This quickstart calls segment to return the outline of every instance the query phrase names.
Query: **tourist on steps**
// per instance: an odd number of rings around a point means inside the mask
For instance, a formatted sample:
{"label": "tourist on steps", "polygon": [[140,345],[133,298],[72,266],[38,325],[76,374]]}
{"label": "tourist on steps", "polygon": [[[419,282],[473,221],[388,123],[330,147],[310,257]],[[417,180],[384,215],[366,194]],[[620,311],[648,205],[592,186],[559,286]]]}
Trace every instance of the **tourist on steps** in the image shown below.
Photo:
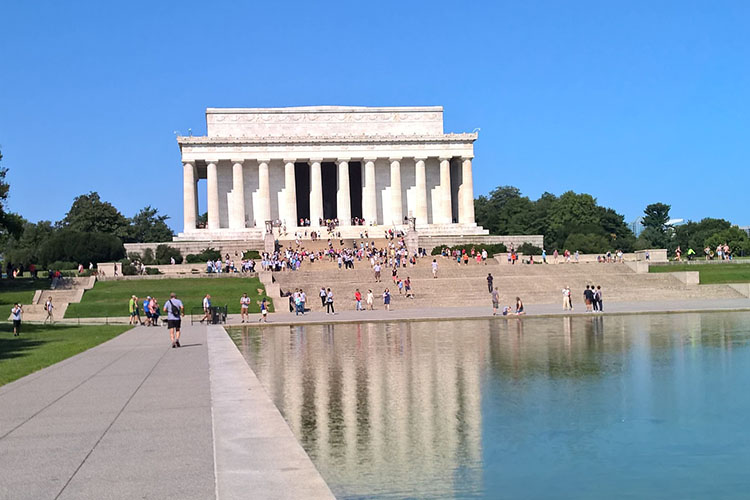
{"label": "tourist on steps", "polygon": [[391,296],[388,288],[387,287],[384,291],[383,295],[384,307],[387,311],[390,311],[390,306]]}
{"label": "tourist on steps", "polygon": [[333,293],[330,288],[327,289],[326,300],[326,314],[335,314],[334,303],[334,297]]}
{"label": "tourist on steps", "polygon": [[497,287],[495,287],[492,291],[492,296],[491,294],[492,300],[493,316],[497,315],[497,311],[499,306],[499,292]]}
{"label": "tourist on steps", "polygon": [[366,298],[367,305],[369,310],[374,310],[373,306],[374,298],[373,293],[371,289],[369,289]]}
{"label": "tourist on steps", "polygon": [[486,279],[487,280],[488,290],[489,293],[492,293],[493,287],[493,282],[494,278],[492,277],[491,273],[488,273],[488,275]]}
{"label": "tourist on steps", "polygon": [[354,295],[355,297],[355,310],[358,311],[362,311],[362,297],[361,292],[357,288]]}
{"label": "tourist on steps", "polygon": [[52,312],[54,308],[52,301],[52,297],[50,296],[46,302],[45,304],[45,308],[46,316],[44,322],[43,320],[43,324],[46,324],[48,319],[51,325],[52,324],[54,323]]}

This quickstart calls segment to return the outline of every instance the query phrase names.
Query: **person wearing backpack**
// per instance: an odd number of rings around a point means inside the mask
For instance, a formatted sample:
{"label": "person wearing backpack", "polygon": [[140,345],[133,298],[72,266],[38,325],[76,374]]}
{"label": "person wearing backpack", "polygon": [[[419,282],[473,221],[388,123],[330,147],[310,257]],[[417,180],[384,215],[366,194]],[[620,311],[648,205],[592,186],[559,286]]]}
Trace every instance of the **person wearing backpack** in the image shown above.
{"label": "person wearing backpack", "polygon": [[184,307],[182,301],[176,297],[176,295],[173,291],[170,295],[170,299],[166,302],[163,309],[167,314],[167,325],[170,332],[170,336],[172,343],[172,348],[180,347],[180,341],[179,343],[180,336],[181,318],[184,314]]}

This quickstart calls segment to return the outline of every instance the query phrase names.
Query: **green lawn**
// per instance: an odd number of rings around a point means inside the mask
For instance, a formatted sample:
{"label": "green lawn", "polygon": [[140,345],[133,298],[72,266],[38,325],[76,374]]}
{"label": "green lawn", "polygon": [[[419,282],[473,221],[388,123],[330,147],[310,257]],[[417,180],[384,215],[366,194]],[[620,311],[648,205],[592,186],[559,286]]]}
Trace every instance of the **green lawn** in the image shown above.
{"label": "green lawn", "polygon": [[63,325],[46,326],[23,323],[20,337],[13,337],[12,324],[8,322],[1,322],[0,327],[0,386],[79,353],[110,339],[131,328],[125,325],[115,326],[85,326]]}
{"label": "green lawn", "polygon": [[[4,279],[0,279],[0,315],[3,319],[7,318],[14,303],[30,304],[33,298],[35,290],[40,289],[49,289],[51,283],[47,278],[34,280],[27,278],[17,278],[12,280]],[[3,316],[2,309],[7,309],[8,314]]]}
{"label": "green lawn", "polygon": [[649,267],[649,272],[657,273],[664,272],[698,271],[700,274],[700,284],[712,284],[735,283],[750,282],[750,264],[728,264],[680,264],[659,266],[653,265]]}
{"label": "green lawn", "polygon": [[[195,309],[201,308],[204,295],[208,292],[212,297],[212,305],[219,306],[229,305],[229,313],[240,313],[239,299],[244,291],[251,299],[250,312],[260,312],[259,302],[263,295],[257,291],[265,289],[256,276],[252,278],[180,278],[157,280],[138,280],[97,282],[93,289],[86,291],[81,302],[70,304],[66,312],[67,318],[86,317],[123,317],[128,315],[128,302],[131,295],[137,295],[141,303],[146,296],[156,296],[162,309],[171,292],[175,292],[185,305],[185,313],[189,314]],[[271,304],[268,311],[274,311]]]}

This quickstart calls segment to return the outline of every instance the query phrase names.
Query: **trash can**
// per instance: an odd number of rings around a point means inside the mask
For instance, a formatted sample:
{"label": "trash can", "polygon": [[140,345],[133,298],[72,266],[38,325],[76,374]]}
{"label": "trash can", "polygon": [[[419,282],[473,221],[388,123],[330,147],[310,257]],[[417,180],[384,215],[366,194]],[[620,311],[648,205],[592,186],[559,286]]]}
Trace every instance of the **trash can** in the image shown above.
{"label": "trash can", "polygon": [[221,316],[220,307],[216,306],[212,306],[211,308],[210,306],[210,323],[215,325],[216,324],[220,324],[221,322]]}

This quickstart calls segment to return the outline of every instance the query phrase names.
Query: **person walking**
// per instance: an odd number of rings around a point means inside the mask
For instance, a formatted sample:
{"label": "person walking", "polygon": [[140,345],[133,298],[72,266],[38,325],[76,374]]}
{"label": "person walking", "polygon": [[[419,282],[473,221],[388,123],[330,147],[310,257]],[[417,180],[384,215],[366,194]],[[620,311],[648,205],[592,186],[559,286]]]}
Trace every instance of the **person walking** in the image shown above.
{"label": "person walking", "polygon": [[22,314],[23,312],[22,307],[19,303],[15,303],[11,311],[11,316],[13,324],[13,330],[14,336],[19,336],[21,328]]}
{"label": "person walking", "polygon": [[158,321],[160,316],[160,312],[159,308],[158,303],[155,297],[151,297],[148,307],[151,314],[152,326],[158,326]]}
{"label": "person walking", "polygon": [[487,280],[488,288],[488,292],[491,293],[492,293],[493,287],[493,281],[494,279],[491,274],[492,273],[488,273],[488,275],[486,279]]}
{"label": "person walking", "polygon": [[586,312],[592,312],[593,293],[590,289],[589,285],[587,285],[586,288],[583,293],[585,305],[586,307]]}
{"label": "person walking", "polygon": [[261,322],[267,323],[268,308],[267,304],[267,300],[265,297],[261,300],[260,305],[261,316],[258,321],[259,322],[263,321]]}
{"label": "person walking", "polygon": [[437,279],[438,269],[438,264],[436,260],[437,259],[433,259],[432,264],[432,274],[434,279]]}
{"label": "person walking", "polygon": [[177,298],[175,293],[173,291],[170,295],[170,299],[165,303],[164,310],[167,314],[167,325],[170,333],[170,337],[172,344],[172,348],[180,347],[181,317],[184,316],[184,306],[181,300]]}
{"label": "person walking", "polygon": [[335,314],[334,303],[334,297],[333,293],[330,288],[327,289],[326,298],[326,314]]}
{"label": "person walking", "polygon": [[571,300],[571,291],[569,286],[566,286],[566,287],[562,289],[563,299],[563,310],[573,310],[573,308]]}
{"label": "person walking", "polygon": [[305,293],[301,288],[299,292],[300,300],[300,311],[303,316],[305,314],[306,306],[306,295]]}
{"label": "person walking", "polygon": [[374,301],[374,297],[373,293],[371,289],[369,289],[366,298],[366,302],[369,310],[374,310],[373,305]]}
{"label": "person walking", "polygon": [[497,315],[497,311],[499,307],[499,292],[497,287],[496,287],[492,290],[491,294],[492,300],[493,316]]}
{"label": "person walking", "polygon": [[355,310],[358,311],[362,311],[362,297],[361,292],[357,288],[354,295],[355,301]]}
{"label": "person walking", "polygon": [[205,321],[210,321],[211,298],[210,294],[206,294],[203,299],[202,304],[203,309],[204,311],[204,315],[200,322],[201,324]]}
{"label": "person walking", "polygon": [[595,296],[596,304],[597,302],[599,312],[603,312],[603,308],[602,295],[601,287],[599,284],[596,289]]}
{"label": "person walking", "polygon": [[326,302],[327,294],[325,288],[326,287],[321,287],[319,293],[319,294],[321,301],[321,305],[324,309],[326,306]]}
{"label": "person walking", "polygon": [[128,306],[129,316],[130,316],[129,320],[129,324],[131,325],[140,323],[140,318],[138,312],[138,305],[137,301],[138,299],[136,295],[131,295]]}
{"label": "person walking", "polygon": [[50,324],[54,324],[53,313],[54,306],[52,302],[52,297],[50,296],[46,302],[45,303],[45,308],[46,316],[42,324],[46,324],[48,319],[50,323]]}
{"label": "person walking", "polygon": [[373,266],[375,282],[380,282],[381,280],[381,266],[377,261]]}
{"label": "person walking", "polygon": [[250,303],[250,299],[247,294],[248,293],[243,293],[240,299],[241,313],[241,323],[244,323],[248,318],[249,307]]}
{"label": "person walking", "polygon": [[411,289],[411,283],[410,278],[408,275],[406,279],[404,282],[405,295],[407,299],[408,298],[414,299],[414,295]]}
{"label": "person walking", "polygon": [[384,307],[387,311],[390,311],[390,306],[391,296],[388,288],[386,288],[383,293]]}

